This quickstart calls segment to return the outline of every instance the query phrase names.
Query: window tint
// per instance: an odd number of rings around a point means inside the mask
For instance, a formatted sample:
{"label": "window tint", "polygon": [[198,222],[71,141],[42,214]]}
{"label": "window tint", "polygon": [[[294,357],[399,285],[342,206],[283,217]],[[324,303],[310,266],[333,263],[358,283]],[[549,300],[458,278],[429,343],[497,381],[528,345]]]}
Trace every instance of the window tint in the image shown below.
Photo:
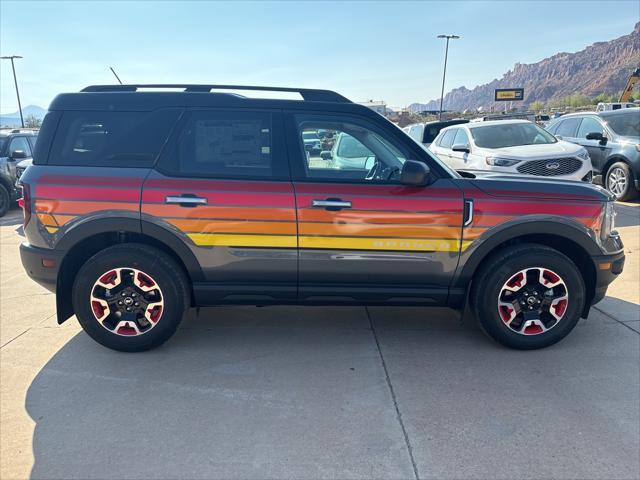
{"label": "window tint", "polygon": [[577,137],[582,139],[586,138],[586,135],[590,133],[604,133],[603,126],[595,119],[591,117],[584,117],[582,121],[578,130]]}
{"label": "window tint", "polygon": [[181,176],[201,176],[227,178],[262,178],[274,176],[273,166],[271,114],[257,112],[195,111],[190,114],[180,135],[171,161],[175,162],[174,167]]}
{"label": "window tint", "polygon": [[450,129],[452,130],[447,130],[443,135],[441,139],[440,138],[439,146],[445,148],[451,148],[454,139],[458,129]]}
{"label": "window tint", "polygon": [[560,136],[567,137],[575,137],[577,129],[581,119],[579,118],[569,118],[562,121],[557,128],[555,133]]}
{"label": "window tint", "polygon": [[11,141],[9,148],[9,156],[13,152],[18,150],[24,152],[28,158],[32,156],[31,147],[26,137],[14,137]]}
{"label": "window tint", "polygon": [[625,136],[638,137],[640,136],[640,109],[635,109],[631,111],[627,110],[613,115],[608,115],[607,118],[608,125],[616,134]]}
{"label": "window tint", "polygon": [[475,126],[470,129],[476,145],[482,148],[501,148],[524,145],[543,144],[550,144],[558,142],[555,137],[533,123],[505,123]]}
{"label": "window tint", "polygon": [[178,110],[163,109],[152,112],[115,112],[93,111],[65,112],[59,124],[48,163],[55,165],[99,166],[136,167],[147,167],[152,166],[179,114]]}
{"label": "window tint", "polygon": [[439,125],[434,125],[430,126],[428,123],[426,126],[425,124],[425,129],[423,139],[423,143],[432,143],[436,137],[440,132],[443,126]]}
{"label": "window tint", "polygon": [[[300,137],[304,154],[304,175],[310,179],[337,181],[397,183],[401,169],[406,157],[396,145],[376,132],[352,123],[307,121],[299,125]],[[326,130],[325,134],[317,144],[310,144],[307,139],[312,133],[321,130]]]}
{"label": "window tint", "polygon": [[468,145],[470,144],[468,136],[465,130],[461,128],[459,129],[458,129],[452,145],[460,144],[461,145]]}

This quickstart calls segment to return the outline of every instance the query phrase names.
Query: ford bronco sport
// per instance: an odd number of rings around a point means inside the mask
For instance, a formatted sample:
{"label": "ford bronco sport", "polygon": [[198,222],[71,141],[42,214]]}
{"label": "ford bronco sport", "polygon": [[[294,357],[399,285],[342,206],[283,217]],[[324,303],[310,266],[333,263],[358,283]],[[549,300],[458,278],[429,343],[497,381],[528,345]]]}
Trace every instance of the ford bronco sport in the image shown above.
{"label": "ford bronco sport", "polygon": [[[447,306],[461,310],[469,303],[487,334],[503,344],[518,349],[542,348],[563,339],[603,296],[624,265],[623,245],[615,230],[612,197],[599,187],[560,181],[461,178],[377,113],[326,90],[200,85],[120,85],[87,87],[81,92],[56,96],[43,123],[31,165],[22,176],[25,242],[20,248],[24,268],[33,279],[56,293],[59,324],[75,314],[84,330],[99,343],[121,351],[140,351],[158,346],[171,337],[189,307],[226,304],[383,305]],[[326,152],[320,157],[304,147],[305,132],[321,132],[329,142],[350,137],[348,155],[363,160],[356,168],[338,166]],[[229,90],[296,92],[302,100],[249,98]]]}

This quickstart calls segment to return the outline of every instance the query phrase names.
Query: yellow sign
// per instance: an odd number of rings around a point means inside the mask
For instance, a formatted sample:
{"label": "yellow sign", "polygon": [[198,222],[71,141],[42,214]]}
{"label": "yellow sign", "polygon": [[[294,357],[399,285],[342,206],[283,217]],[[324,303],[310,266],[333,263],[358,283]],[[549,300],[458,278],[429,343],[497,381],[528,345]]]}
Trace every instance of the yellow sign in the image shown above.
{"label": "yellow sign", "polygon": [[524,94],[524,88],[514,88],[512,89],[495,89],[495,101],[516,101],[523,100]]}

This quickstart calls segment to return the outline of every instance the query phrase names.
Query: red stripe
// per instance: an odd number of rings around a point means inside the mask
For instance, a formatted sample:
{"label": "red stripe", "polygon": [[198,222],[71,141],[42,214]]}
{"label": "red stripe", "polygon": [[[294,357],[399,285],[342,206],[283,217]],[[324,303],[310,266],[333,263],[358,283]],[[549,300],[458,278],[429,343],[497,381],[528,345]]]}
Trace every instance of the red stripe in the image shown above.
{"label": "red stripe", "polygon": [[209,205],[216,206],[224,205],[235,206],[285,207],[294,208],[295,204],[293,194],[287,195],[264,193],[252,193],[232,191],[222,193],[193,190],[185,191],[181,189],[171,190],[149,190],[145,189],[143,193],[143,203],[164,203],[167,196],[177,196],[186,193],[192,194],[201,197],[207,198]]}
{"label": "red stripe", "polygon": [[35,191],[36,198],[47,198],[61,200],[76,200],[99,201],[115,201],[140,202],[140,188],[121,189],[109,188],[95,188],[68,186],[50,186],[37,184]]}
{"label": "red stripe", "polygon": [[[431,198],[418,199],[414,198],[408,199],[392,197],[374,198],[376,197],[361,197],[350,195],[346,193],[338,195],[342,200],[351,201],[353,209],[376,210],[381,211],[398,210],[416,212],[429,212],[433,213],[442,212],[457,212],[462,210],[462,199],[456,200],[443,200]],[[312,195],[298,195],[298,208],[310,208],[314,199],[323,200],[328,197],[325,195],[314,194]]]}
{"label": "red stripe", "polygon": [[164,189],[169,189],[207,191],[231,191],[254,192],[283,193],[293,193],[293,189],[290,182],[273,182],[251,181],[226,180],[222,181],[212,180],[204,180],[157,178],[150,178],[145,183],[145,188]]}
{"label": "red stripe", "polygon": [[590,204],[574,204],[531,202],[523,202],[510,200],[503,202],[477,202],[475,211],[479,214],[485,213],[523,215],[528,214],[543,214],[573,216],[587,216],[591,217],[599,214],[602,208],[601,204],[592,205]]}
{"label": "red stripe", "polygon": [[392,196],[400,198],[451,198],[453,199],[462,198],[461,192],[457,189],[433,187],[411,187],[399,185],[354,185],[315,183],[296,183],[295,189],[298,194],[306,194],[310,195],[325,194],[345,195]]}

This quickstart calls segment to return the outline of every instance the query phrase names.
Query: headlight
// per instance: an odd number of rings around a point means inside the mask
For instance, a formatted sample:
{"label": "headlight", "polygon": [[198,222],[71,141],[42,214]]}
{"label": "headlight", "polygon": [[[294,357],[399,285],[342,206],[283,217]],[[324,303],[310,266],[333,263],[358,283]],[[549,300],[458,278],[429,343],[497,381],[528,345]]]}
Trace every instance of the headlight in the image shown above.
{"label": "headlight", "polygon": [[605,207],[602,223],[601,230],[601,239],[604,240],[608,238],[615,230],[615,218],[616,214],[614,202],[610,201],[611,202],[606,202]]}
{"label": "headlight", "polygon": [[486,157],[486,163],[489,165],[494,166],[509,167],[518,164],[522,160],[517,160],[498,157]]}

